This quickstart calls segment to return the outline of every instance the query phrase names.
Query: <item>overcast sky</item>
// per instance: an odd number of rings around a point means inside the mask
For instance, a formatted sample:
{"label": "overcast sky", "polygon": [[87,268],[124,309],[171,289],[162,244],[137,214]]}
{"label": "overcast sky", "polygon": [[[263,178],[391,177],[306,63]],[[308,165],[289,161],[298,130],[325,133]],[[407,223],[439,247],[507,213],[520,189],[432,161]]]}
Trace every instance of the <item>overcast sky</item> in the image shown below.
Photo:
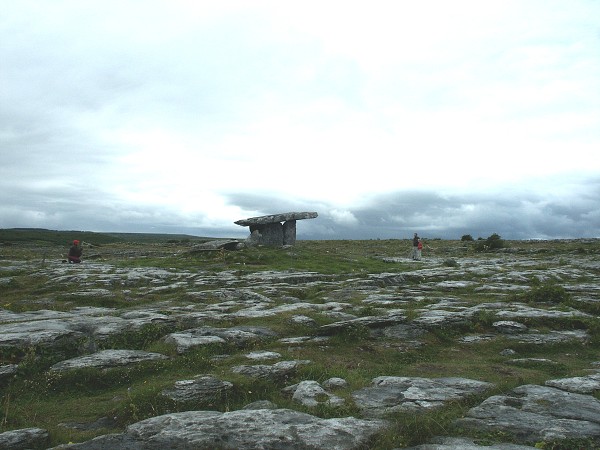
{"label": "overcast sky", "polygon": [[292,211],[318,211],[319,218],[298,222],[299,239],[334,239],[409,238],[415,232],[430,238],[486,237],[497,232],[505,239],[600,237],[600,2],[595,0],[385,1],[219,1],[187,0],[50,1],[0,0],[0,228],[29,227],[69,230],[188,233],[201,236],[246,237],[248,230],[232,223],[243,218]]}

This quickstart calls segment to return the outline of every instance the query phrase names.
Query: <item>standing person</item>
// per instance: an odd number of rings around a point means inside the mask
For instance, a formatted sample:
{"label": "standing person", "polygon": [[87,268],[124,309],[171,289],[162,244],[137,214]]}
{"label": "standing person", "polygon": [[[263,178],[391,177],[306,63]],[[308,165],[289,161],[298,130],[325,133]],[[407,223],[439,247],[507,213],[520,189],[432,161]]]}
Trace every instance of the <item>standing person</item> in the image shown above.
{"label": "standing person", "polygon": [[417,258],[417,254],[418,248],[419,238],[417,233],[414,233],[411,256],[413,260],[416,260]]}
{"label": "standing person", "polygon": [[80,263],[83,250],[80,244],[79,240],[74,240],[72,245],[69,250],[67,257],[69,263]]}
{"label": "standing person", "polygon": [[417,248],[416,260],[421,260],[422,256],[423,243],[421,239],[419,237],[418,241]]}

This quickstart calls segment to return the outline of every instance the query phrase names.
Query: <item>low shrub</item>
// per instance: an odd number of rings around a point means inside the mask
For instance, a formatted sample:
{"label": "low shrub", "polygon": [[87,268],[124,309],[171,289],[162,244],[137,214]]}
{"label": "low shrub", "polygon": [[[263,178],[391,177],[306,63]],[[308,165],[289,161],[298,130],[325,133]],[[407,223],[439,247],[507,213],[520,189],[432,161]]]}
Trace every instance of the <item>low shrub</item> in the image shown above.
{"label": "low shrub", "polygon": [[501,237],[501,236],[496,233],[494,233],[484,240],[479,240],[475,246],[475,250],[480,252],[484,251],[488,251],[501,249],[506,247],[506,243]]}
{"label": "low shrub", "polygon": [[569,302],[571,299],[571,295],[561,286],[553,282],[548,282],[543,284],[536,284],[527,292],[521,295],[523,300],[529,303],[550,303],[557,304]]}
{"label": "low shrub", "polygon": [[473,315],[472,319],[474,330],[479,331],[489,330],[494,322],[498,320],[495,312],[488,310],[482,310],[484,309],[478,311]]}
{"label": "low shrub", "polygon": [[112,336],[104,341],[97,344],[100,349],[120,349],[125,348],[130,349],[143,350],[153,343],[157,341],[167,334],[174,331],[176,327],[166,324],[153,323],[142,325],[139,329],[130,331]]}
{"label": "low shrub", "polygon": [[456,260],[452,258],[447,258],[449,259],[444,260],[443,265],[447,267],[458,267],[459,265],[457,261]]}

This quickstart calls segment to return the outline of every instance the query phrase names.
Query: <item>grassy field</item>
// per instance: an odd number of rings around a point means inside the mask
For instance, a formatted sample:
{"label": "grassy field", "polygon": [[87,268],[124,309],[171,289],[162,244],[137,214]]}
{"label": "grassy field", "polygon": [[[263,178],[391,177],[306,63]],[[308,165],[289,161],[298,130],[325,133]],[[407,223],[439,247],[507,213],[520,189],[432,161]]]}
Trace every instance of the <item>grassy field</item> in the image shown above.
{"label": "grassy field", "polygon": [[[193,245],[208,239],[185,236],[133,236],[78,232],[76,237],[87,243],[81,271],[89,264],[104,264],[113,271],[147,267],[207,275],[227,272],[238,278],[248,274],[273,271],[314,273],[331,283],[300,283],[278,289],[278,293],[256,291],[273,298],[275,307],[291,296],[304,302],[342,301],[351,305],[348,312],[360,317],[384,313],[386,308],[363,303],[369,292],[344,288],[347,279],[367,279],[374,274],[410,274],[425,269],[445,270],[449,280],[485,283],[489,272],[465,271],[459,267],[498,264],[497,274],[523,271],[528,279],[508,294],[475,289],[470,284],[452,289],[424,286],[428,278],[408,277],[403,285],[384,289],[406,300],[398,306],[404,309],[408,321],[417,317],[422,309],[450,296],[471,306],[491,301],[519,301],[543,307],[577,308],[590,314],[588,319],[563,319],[549,323],[533,317],[520,322],[537,329],[588,330],[590,342],[549,345],[515,344],[501,338],[464,346],[457,339],[464,335],[493,332],[494,312],[483,312],[466,323],[428,330],[418,348],[371,335],[368,329],[357,327],[332,337],[327,345],[318,342],[292,347],[273,340],[239,348],[228,344],[205,347],[180,355],[161,338],[173,330],[157,324],[116,336],[102,344],[106,348],[140,349],[167,354],[169,360],[110,370],[81,370],[59,375],[47,369],[66,355],[34,347],[17,350],[0,349],[1,364],[19,364],[18,375],[0,390],[0,431],[36,426],[50,430],[53,445],[86,440],[96,435],[117,432],[130,423],[168,412],[190,409],[235,410],[254,400],[270,400],[278,405],[324,417],[359,416],[360,412],[352,405],[350,393],[368,385],[373,377],[384,375],[432,377],[453,376],[494,382],[497,388],[484,396],[504,392],[523,384],[542,384],[547,379],[581,375],[599,360],[600,329],[597,302],[581,303],[571,294],[579,284],[598,283],[598,268],[578,272],[573,268],[580,261],[599,260],[600,241],[507,241],[505,248],[492,252],[476,251],[476,242],[429,240],[422,263],[407,258],[411,243],[407,240],[329,241],[300,241],[292,248],[251,247],[238,251],[196,251]],[[107,307],[125,311],[166,304],[186,306],[194,302],[191,292],[223,287],[217,282],[199,287],[182,286],[159,292],[148,291],[147,283],[102,286],[113,294],[106,297],[72,297],[82,286],[53,283],[45,269],[61,261],[74,232],[0,230],[0,278],[8,281],[0,284],[1,309],[17,312],[39,310],[68,311],[77,306]],[[395,427],[372,446],[383,449],[419,444],[436,435],[459,435],[461,430],[453,429],[452,422],[484,398],[480,397],[449,404],[441,409],[420,416],[399,414],[393,417]],[[208,405],[178,405],[159,396],[161,389],[199,374],[210,374],[233,383],[235,390],[219,401]],[[243,354],[256,349],[280,352],[283,359],[310,360],[294,377],[281,383],[253,380],[231,373],[231,366],[248,363]],[[324,381],[332,376],[346,379],[349,386],[337,394],[347,399],[346,406],[309,408],[299,406],[281,392],[282,387],[304,380]],[[311,309],[267,317],[211,322],[211,326],[257,325],[269,327],[283,337],[315,335],[315,328],[289,321],[292,315],[305,314],[321,325],[336,321]],[[115,429],[82,431],[59,424],[73,422],[92,422],[102,417],[115,418]],[[521,358],[546,358],[554,362],[509,366],[499,352],[508,347],[516,350]],[[567,269],[580,274],[577,279],[565,277],[557,282],[537,282],[544,274]],[[543,301],[554,294],[551,306]],[[499,436],[479,436],[492,441]],[[218,303],[217,298],[202,301]]]}

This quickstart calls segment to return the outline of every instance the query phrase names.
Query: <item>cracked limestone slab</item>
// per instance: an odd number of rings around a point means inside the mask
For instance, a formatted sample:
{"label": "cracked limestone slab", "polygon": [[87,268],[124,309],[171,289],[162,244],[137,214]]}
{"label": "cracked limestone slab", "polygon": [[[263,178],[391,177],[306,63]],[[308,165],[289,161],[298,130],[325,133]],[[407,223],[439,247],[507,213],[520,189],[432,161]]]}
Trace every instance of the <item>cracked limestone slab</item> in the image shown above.
{"label": "cracked limestone slab", "polygon": [[442,406],[449,401],[461,400],[471,395],[480,394],[493,387],[492,383],[470,379],[449,377],[445,378],[430,378],[382,376],[373,379],[371,386],[355,391],[352,395],[356,405],[362,410],[366,417],[382,417],[389,414],[399,412],[413,412],[424,411]]}
{"label": "cracked limestone slab", "polygon": [[600,400],[590,395],[567,392],[550,386],[524,385],[514,389],[506,395],[496,395],[488,398],[479,405],[469,410],[464,418],[455,420],[455,425],[470,430],[489,433],[508,433],[520,442],[526,443],[580,438],[600,439]]}
{"label": "cracked limestone slab", "polygon": [[585,376],[549,380],[545,382],[545,385],[553,387],[570,392],[585,394],[591,394],[600,389],[600,374],[594,374]]}
{"label": "cracked limestone slab", "polygon": [[130,365],[148,361],[156,361],[169,359],[168,357],[162,354],[137,350],[104,350],[90,355],[78,357],[60,362],[54,365],[50,369],[51,372],[58,372],[86,368],[90,368],[105,369]]}
{"label": "cracked limestone slab", "polygon": [[210,375],[199,375],[193,379],[176,381],[172,387],[164,389],[160,394],[176,402],[183,403],[193,401],[203,403],[211,403],[216,401],[233,389],[233,384],[227,381],[220,380]]}
{"label": "cracked limestone slab", "polygon": [[281,361],[271,365],[262,364],[258,365],[241,365],[232,367],[232,372],[247,376],[252,378],[263,379],[280,379],[292,375],[296,371],[299,366],[311,363],[311,360],[294,360],[292,361]]}
{"label": "cracked limestone slab", "polygon": [[523,450],[534,449],[537,447],[516,444],[504,443],[488,444],[489,440],[485,440],[486,444],[478,445],[475,439],[463,437],[436,437],[431,439],[429,443],[406,448],[405,450]]}
{"label": "cracked limestone slab", "polygon": [[384,432],[391,425],[384,420],[347,417],[325,419],[308,414],[287,409],[248,409],[222,413],[217,411],[190,411],[168,414],[147,419],[128,426],[124,433],[101,436],[83,443],[62,445],[53,449],[94,450],[153,450],[176,449],[187,450],[200,449],[247,450],[263,449],[312,450],[357,450],[367,448],[374,437]]}

